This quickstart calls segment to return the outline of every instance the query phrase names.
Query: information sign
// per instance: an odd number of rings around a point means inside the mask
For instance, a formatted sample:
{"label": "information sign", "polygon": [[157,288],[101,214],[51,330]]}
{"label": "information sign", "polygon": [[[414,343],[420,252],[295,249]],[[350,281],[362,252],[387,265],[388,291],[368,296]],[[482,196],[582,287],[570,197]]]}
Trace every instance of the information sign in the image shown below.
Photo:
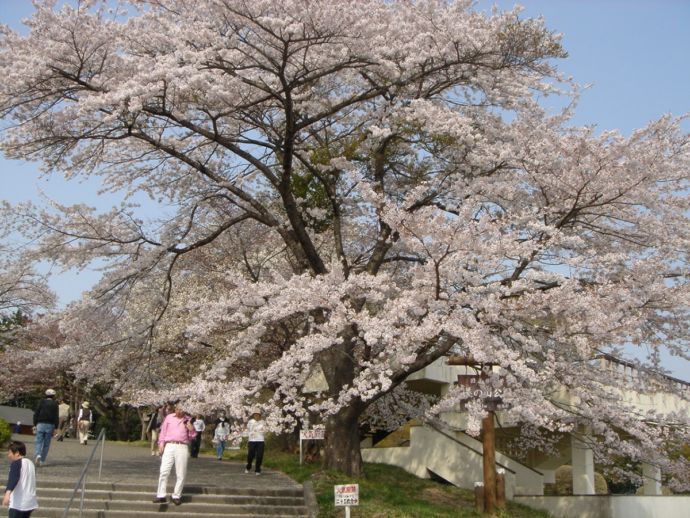
{"label": "information sign", "polygon": [[321,425],[318,425],[311,429],[306,429],[300,430],[300,438],[299,442],[300,456],[300,466],[303,462],[303,441],[308,440],[325,440],[325,427]]}
{"label": "information sign", "polygon": [[325,427],[316,427],[315,428],[304,430],[300,430],[300,440],[324,440],[325,434]]}
{"label": "information sign", "polygon": [[335,506],[344,506],[346,507],[359,505],[359,488],[358,484],[348,484],[344,485],[334,485]]}

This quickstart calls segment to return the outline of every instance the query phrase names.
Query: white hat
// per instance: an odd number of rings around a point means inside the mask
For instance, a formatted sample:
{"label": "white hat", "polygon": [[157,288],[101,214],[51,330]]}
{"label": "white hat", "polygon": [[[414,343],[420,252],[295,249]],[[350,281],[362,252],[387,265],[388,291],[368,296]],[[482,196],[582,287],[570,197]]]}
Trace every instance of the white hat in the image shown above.
{"label": "white hat", "polygon": [[89,407],[89,403],[88,401],[84,401],[81,406],[84,408],[88,408]]}
{"label": "white hat", "polygon": [[49,397],[55,396],[56,395],[56,391],[53,389],[48,389],[45,391],[45,395]]}
{"label": "white hat", "polygon": [[251,415],[253,415],[257,414],[262,415],[262,413],[261,409],[257,407],[253,409]]}

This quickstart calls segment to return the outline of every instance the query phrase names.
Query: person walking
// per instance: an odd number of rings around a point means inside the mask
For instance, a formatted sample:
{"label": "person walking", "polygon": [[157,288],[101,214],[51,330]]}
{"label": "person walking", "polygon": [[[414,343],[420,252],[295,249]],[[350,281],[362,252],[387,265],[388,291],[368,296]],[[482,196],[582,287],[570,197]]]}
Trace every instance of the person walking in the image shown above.
{"label": "person walking", "polygon": [[69,422],[71,411],[70,406],[66,403],[64,399],[60,399],[58,407],[58,432],[56,436],[56,441],[63,441],[65,434],[67,426]]}
{"label": "person walking", "polygon": [[225,449],[226,443],[230,433],[230,426],[225,417],[224,413],[221,413],[216,422],[216,427],[214,433],[213,442],[216,447],[217,460],[222,460]]}
{"label": "person walking", "polygon": [[89,409],[90,405],[88,401],[84,401],[82,404],[78,414],[77,424],[79,439],[80,444],[87,445],[88,438],[88,434],[93,420],[93,414],[90,408]]}
{"label": "person walking", "polygon": [[248,452],[245,473],[250,473],[254,459],[256,459],[255,468],[255,473],[257,476],[261,474],[261,468],[264,452],[264,438],[265,426],[259,409],[255,409],[250,420],[249,419],[247,427],[248,435]]}
{"label": "person walking", "polygon": [[192,441],[191,446],[191,452],[190,456],[193,458],[198,458],[199,453],[201,445],[202,435],[206,428],[205,423],[201,415],[196,415],[196,416],[192,424],[197,434]]}
{"label": "person walking", "polygon": [[159,455],[158,441],[160,429],[166,415],[165,410],[165,406],[161,406],[153,411],[150,415],[149,422],[147,429],[150,435],[151,445],[151,456]]}
{"label": "person walking", "polygon": [[5,492],[2,501],[2,505],[9,508],[9,518],[29,518],[33,511],[38,507],[38,503],[36,493],[36,482],[35,467],[31,460],[25,458],[26,454],[26,446],[23,442],[17,441],[13,441],[9,444],[7,456],[10,462],[9,474]]}
{"label": "person walking", "polygon": [[172,495],[172,502],[176,505],[181,505],[181,496],[186,476],[189,453],[189,442],[197,436],[189,415],[185,414],[183,407],[179,403],[175,408],[175,412],[166,416],[161,427],[158,440],[159,450],[162,455],[157,493],[153,503],[167,503],[167,480],[173,465],[175,465],[176,475],[176,483]]}
{"label": "person walking", "polygon": [[58,405],[55,399],[56,391],[48,388],[45,392],[45,398],[41,400],[34,414],[33,419],[35,438],[35,465],[39,466],[46,463],[52,436],[59,423],[59,412]]}

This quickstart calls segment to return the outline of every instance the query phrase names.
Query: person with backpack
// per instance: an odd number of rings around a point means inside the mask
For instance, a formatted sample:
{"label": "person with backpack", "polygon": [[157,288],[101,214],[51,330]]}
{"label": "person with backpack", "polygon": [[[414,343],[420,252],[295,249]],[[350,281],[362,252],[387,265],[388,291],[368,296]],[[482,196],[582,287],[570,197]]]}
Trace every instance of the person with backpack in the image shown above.
{"label": "person with backpack", "polygon": [[88,434],[93,420],[93,414],[89,406],[90,406],[88,401],[84,401],[81,406],[82,407],[79,411],[77,422],[77,427],[79,436],[79,440],[82,445],[87,445],[88,438]]}

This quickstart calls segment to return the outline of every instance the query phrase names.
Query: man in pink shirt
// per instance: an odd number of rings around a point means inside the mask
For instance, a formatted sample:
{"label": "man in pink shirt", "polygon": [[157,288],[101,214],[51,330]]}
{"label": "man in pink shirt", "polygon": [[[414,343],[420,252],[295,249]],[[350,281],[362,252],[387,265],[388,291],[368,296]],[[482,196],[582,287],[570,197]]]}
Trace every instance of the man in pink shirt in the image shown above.
{"label": "man in pink shirt", "polygon": [[176,483],[172,495],[172,502],[176,505],[181,505],[181,496],[185,480],[189,455],[189,445],[192,439],[196,436],[196,432],[192,424],[190,416],[186,414],[179,403],[175,407],[175,412],[166,416],[160,430],[158,440],[159,451],[162,456],[157,494],[153,501],[155,503],[167,503],[167,480],[174,463],[176,472]]}

